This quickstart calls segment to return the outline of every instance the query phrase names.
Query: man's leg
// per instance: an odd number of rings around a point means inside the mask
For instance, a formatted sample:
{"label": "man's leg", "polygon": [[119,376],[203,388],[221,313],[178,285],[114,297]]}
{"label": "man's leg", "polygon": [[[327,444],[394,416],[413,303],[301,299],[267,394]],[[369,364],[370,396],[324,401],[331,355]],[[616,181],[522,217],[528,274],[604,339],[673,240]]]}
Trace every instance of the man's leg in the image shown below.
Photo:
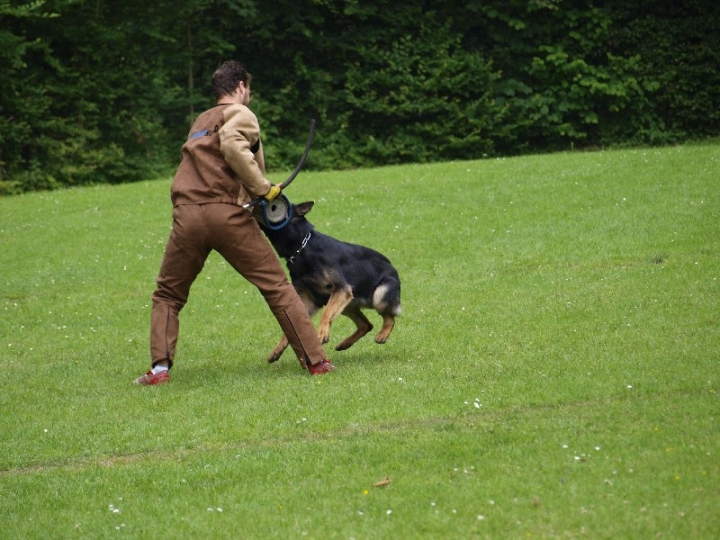
{"label": "man's leg", "polygon": [[218,234],[215,238],[220,240],[213,246],[239,273],[260,291],[278,322],[303,367],[309,364],[317,364],[327,359],[325,353],[304,304],[288,280],[275,253],[256,222],[246,210],[228,205],[226,209],[225,223],[217,225],[231,229],[231,234]]}
{"label": "man's leg", "polygon": [[179,330],[179,313],[187,302],[191,285],[202,269],[210,251],[205,242],[205,234],[199,214],[199,205],[184,205],[176,208],[173,213],[173,229],[167,244],[157,281],[157,287],[152,296],[151,331],[150,341],[151,361],[153,366],[161,362],[167,362],[168,367],[172,367]]}

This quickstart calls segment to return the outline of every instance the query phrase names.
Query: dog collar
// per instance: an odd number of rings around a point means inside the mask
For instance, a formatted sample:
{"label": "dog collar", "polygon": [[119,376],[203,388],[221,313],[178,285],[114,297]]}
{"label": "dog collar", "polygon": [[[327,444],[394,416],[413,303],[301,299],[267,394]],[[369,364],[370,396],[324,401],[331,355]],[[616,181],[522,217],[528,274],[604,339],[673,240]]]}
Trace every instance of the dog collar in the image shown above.
{"label": "dog collar", "polygon": [[312,233],[308,232],[304,238],[301,244],[301,246],[293,255],[288,258],[288,263],[293,264],[295,259],[303,250],[306,246],[312,235]]}

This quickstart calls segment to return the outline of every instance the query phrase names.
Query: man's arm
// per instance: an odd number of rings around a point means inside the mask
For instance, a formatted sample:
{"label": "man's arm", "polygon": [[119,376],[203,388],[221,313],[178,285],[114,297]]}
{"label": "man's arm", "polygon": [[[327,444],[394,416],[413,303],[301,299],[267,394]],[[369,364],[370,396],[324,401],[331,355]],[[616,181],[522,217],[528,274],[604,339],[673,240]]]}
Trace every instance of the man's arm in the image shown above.
{"label": "man's arm", "polygon": [[238,178],[252,198],[263,196],[269,192],[271,184],[264,176],[264,163],[258,122],[256,116],[245,105],[232,105],[225,110],[225,123],[220,130],[220,149],[225,159],[234,171]]}

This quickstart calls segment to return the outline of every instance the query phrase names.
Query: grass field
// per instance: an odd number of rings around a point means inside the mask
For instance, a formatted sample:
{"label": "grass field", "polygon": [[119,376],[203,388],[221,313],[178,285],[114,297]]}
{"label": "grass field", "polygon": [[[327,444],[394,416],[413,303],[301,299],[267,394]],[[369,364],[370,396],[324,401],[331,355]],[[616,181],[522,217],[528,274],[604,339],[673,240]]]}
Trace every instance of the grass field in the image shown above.
{"label": "grass field", "polygon": [[213,253],[181,315],[181,336],[171,385],[139,388],[130,383],[147,369],[150,297],[170,225],[169,180],[0,198],[0,537],[5,538],[286,538],[714,539],[720,530],[720,146],[713,142],[672,148],[576,153],[327,173],[303,173],[286,192],[292,201],[316,200],[310,219],[324,233],[379,249],[395,263],[403,281],[403,313],[388,344],[378,347],[369,336],[341,354],[330,347],[352,331],[348,320],[337,320],[328,350],[338,369],[326,377],[307,377],[290,352],[272,366],[264,361],[280,335],[260,295]]}

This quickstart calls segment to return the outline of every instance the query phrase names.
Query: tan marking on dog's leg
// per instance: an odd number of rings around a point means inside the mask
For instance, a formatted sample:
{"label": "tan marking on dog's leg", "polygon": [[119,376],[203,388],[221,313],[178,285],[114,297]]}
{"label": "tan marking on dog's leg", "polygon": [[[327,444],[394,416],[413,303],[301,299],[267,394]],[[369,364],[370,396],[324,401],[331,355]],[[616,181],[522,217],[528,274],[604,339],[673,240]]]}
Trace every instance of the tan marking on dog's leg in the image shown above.
{"label": "tan marking on dog's leg", "polygon": [[349,285],[347,287],[333,292],[329,300],[322,313],[320,323],[318,329],[318,336],[323,344],[329,342],[330,328],[333,321],[347,306],[353,299],[353,295]]}
{"label": "tan marking on dog's leg", "polygon": [[357,330],[351,335],[339,343],[335,348],[338,352],[349,348],[356,342],[372,330],[373,326],[364,314],[359,310],[348,313],[346,312],[342,313],[352,320],[356,324]]}
{"label": "tan marking on dog's leg", "polygon": [[377,335],[374,341],[379,344],[383,344],[387,341],[394,326],[395,322],[395,317],[392,315],[383,315],[383,327]]}

